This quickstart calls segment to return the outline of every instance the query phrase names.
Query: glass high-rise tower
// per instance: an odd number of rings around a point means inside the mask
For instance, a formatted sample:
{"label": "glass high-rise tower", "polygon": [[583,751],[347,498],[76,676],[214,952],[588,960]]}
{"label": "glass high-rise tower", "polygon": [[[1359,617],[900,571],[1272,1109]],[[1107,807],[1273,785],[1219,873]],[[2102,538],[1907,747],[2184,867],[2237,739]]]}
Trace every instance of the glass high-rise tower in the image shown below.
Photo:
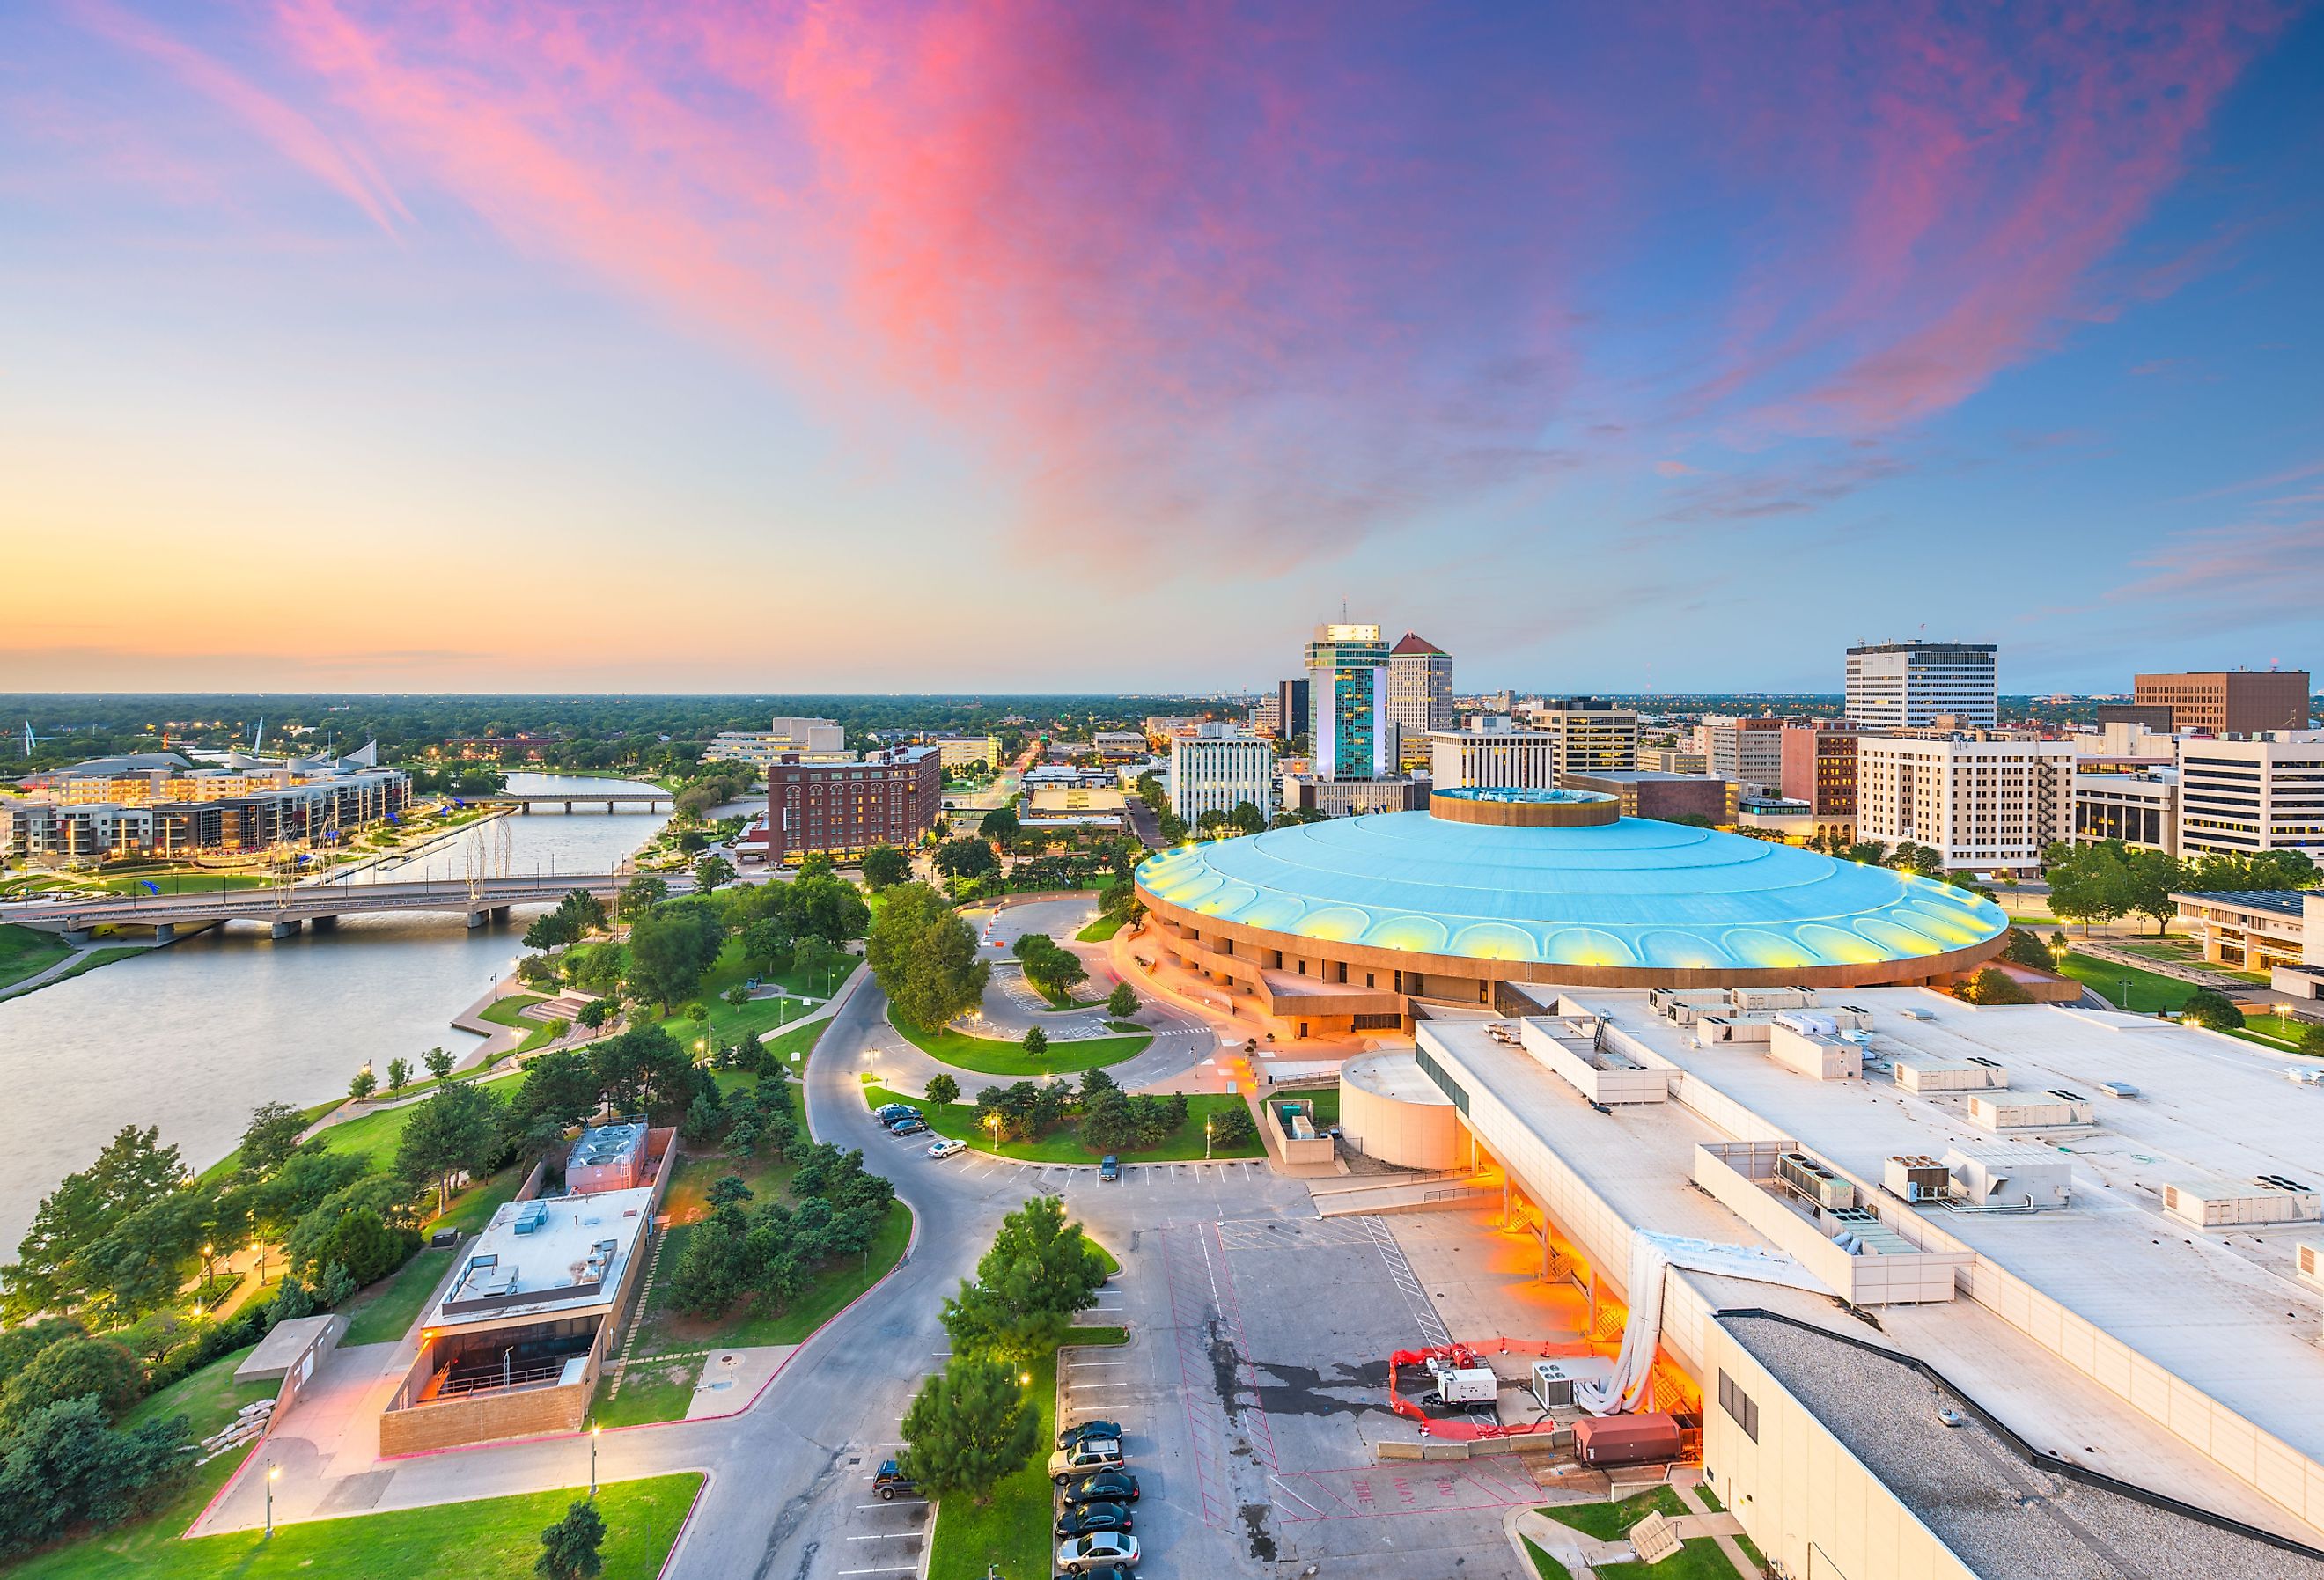
{"label": "glass high-rise tower", "polygon": [[1387,669],[1389,652],[1379,624],[1327,624],[1317,626],[1305,650],[1310,697],[1313,772],[1322,780],[1390,778],[1395,773],[1396,732],[1387,715]]}

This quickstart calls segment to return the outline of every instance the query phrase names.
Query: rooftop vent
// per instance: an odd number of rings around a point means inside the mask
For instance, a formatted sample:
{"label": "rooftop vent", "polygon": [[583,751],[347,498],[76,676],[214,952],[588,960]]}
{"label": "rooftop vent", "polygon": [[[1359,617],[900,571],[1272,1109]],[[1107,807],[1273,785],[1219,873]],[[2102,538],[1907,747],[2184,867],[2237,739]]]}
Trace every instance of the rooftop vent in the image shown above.
{"label": "rooftop vent", "polygon": [[2324,1243],[2300,1243],[2295,1249],[2295,1264],[2297,1275],[2303,1280],[2320,1289],[2324,1289]]}
{"label": "rooftop vent", "polygon": [[1782,1183],[1798,1196],[1828,1212],[1858,1207],[1858,1195],[1853,1184],[1842,1178],[1821,1163],[1800,1151],[1786,1151],[1778,1157],[1775,1174]]}

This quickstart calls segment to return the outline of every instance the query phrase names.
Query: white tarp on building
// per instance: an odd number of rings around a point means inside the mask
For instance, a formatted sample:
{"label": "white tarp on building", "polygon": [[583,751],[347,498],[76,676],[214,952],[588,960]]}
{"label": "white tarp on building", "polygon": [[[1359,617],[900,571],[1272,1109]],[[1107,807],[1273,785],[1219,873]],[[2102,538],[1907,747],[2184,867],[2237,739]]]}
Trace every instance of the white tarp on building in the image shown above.
{"label": "white tarp on building", "polygon": [[1627,1288],[1628,1312],[1621,1349],[1610,1373],[1602,1381],[1579,1381],[1574,1391],[1575,1403],[1596,1416],[1623,1413],[1637,1409],[1648,1381],[1659,1339],[1665,1274],[1673,1267],[1803,1289],[1825,1296],[1833,1293],[1794,1259],[1782,1253],[1638,1230],[1633,1230]]}

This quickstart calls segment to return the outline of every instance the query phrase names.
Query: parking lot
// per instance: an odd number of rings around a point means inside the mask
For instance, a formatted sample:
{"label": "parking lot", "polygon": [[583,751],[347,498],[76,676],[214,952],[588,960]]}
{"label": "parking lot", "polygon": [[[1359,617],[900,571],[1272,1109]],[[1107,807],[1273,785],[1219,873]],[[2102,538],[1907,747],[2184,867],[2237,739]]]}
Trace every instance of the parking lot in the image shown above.
{"label": "parking lot", "polygon": [[[1107,1221],[1144,1215],[1131,1198],[1075,1195],[1073,1203],[1123,1254],[1124,1275],[1107,1289],[1098,1320],[1126,1321],[1133,1335],[1129,1349],[1082,1352],[1059,1369],[1065,1420],[1098,1417],[1122,1421],[1130,1466],[1142,1482],[1137,1533],[1148,1556],[1141,1575],[1293,1574],[1313,1563],[1335,1575],[1412,1575],[1422,1554],[1428,1575],[1520,1575],[1499,1527],[1503,1510],[1538,1494],[1515,1458],[1460,1464],[1375,1463],[1371,1441],[1413,1434],[1384,1404],[1388,1354],[1398,1347],[1442,1340],[1444,1330],[1398,1246],[1389,1219],[1314,1219],[1304,1203],[1219,1219],[1167,1216],[1116,1239]],[[1170,1182],[1155,1180],[1151,1206],[1159,1206]]]}

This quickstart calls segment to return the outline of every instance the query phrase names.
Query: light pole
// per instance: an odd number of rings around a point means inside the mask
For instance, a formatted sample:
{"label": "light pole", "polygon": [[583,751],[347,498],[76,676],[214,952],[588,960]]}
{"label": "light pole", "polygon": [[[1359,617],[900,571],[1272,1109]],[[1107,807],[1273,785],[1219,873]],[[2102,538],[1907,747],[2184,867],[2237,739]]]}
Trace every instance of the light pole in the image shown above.
{"label": "light pole", "polygon": [[271,1540],[272,1530],[272,1507],[274,1485],[280,1475],[280,1467],[270,1461],[266,1474],[265,1494],[265,1520],[264,1538]]}
{"label": "light pole", "polygon": [[598,1479],[598,1448],[602,1428],[602,1424],[592,1422],[590,1433],[591,1456],[590,1497],[593,1501],[597,1490]]}
{"label": "light pole", "polygon": [[1211,1160],[1212,1155],[1212,1141],[1213,1121],[1206,1117],[1205,1123],[1205,1160]]}
{"label": "light pole", "polygon": [[2121,999],[2120,1007],[2126,1012],[2130,1012],[2129,996],[2130,980],[2126,975],[2119,979],[2121,991]]}

